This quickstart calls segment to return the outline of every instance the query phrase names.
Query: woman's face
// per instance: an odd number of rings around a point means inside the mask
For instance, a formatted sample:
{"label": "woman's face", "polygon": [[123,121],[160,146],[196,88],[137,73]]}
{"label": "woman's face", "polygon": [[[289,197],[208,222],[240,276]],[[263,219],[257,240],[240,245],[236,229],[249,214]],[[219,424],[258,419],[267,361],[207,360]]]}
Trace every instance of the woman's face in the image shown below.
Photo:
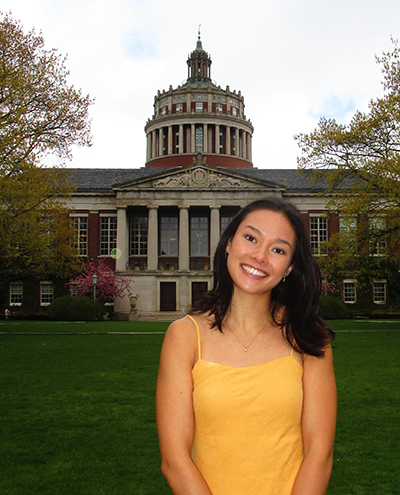
{"label": "woman's face", "polygon": [[248,214],[239,226],[234,236],[228,244],[226,250],[228,254],[227,267],[236,289],[247,293],[260,294],[269,292],[286,276],[290,273],[293,267],[291,263],[296,244],[296,234],[288,219],[281,213],[269,210],[256,210]]}

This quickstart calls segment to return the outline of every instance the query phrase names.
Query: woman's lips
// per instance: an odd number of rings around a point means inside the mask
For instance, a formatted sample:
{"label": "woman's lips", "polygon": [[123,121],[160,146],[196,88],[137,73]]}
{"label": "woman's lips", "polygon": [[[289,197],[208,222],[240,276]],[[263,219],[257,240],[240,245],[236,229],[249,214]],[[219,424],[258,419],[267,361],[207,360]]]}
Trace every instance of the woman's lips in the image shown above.
{"label": "woman's lips", "polygon": [[253,267],[248,265],[242,264],[241,266],[242,268],[247,274],[258,277],[262,277],[263,278],[269,276],[269,274],[268,273],[257,269]]}

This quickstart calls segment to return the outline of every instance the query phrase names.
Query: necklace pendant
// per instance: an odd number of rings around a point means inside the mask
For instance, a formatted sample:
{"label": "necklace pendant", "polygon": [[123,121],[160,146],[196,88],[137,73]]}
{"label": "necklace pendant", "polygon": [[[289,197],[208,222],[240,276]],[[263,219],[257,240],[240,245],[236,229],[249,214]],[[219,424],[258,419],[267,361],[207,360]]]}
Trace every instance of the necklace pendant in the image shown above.
{"label": "necklace pendant", "polygon": [[248,348],[245,347],[244,350],[246,353],[248,350]]}

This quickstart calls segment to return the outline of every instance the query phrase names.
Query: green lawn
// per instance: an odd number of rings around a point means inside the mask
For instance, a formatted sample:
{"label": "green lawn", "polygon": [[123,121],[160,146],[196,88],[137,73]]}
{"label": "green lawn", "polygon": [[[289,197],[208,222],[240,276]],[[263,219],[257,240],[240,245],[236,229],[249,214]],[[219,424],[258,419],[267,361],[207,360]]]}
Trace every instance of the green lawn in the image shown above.
{"label": "green lawn", "polygon": [[[0,408],[1,412],[0,435],[0,494],[5,495],[73,495],[171,494],[160,473],[154,407],[154,394],[162,333],[150,334],[145,332],[164,332],[168,323],[113,322],[83,323],[3,322],[0,326],[0,335]],[[400,440],[399,378],[400,374],[400,331],[356,332],[357,328],[348,324],[337,335],[334,352],[339,395],[339,413],[334,466],[329,495],[389,495],[400,494],[398,451]],[[370,324],[366,329],[387,328],[388,322],[372,324],[363,321],[357,323]],[[343,322],[329,322],[334,329]],[[27,335],[23,333],[44,332],[40,334]]]}

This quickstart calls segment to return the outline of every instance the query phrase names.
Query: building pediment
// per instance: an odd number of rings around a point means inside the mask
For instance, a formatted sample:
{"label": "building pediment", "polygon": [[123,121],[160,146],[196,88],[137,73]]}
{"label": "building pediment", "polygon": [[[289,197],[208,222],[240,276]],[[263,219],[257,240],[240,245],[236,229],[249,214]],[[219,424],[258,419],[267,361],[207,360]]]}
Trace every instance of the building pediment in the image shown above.
{"label": "building pediment", "polygon": [[243,190],[260,189],[274,191],[282,191],[286,188],[283,184],[279,184],[261,179],[245,177],[239,173],[225,168],[214,167],[203,164],[195,164],[178,169],[170,169],[156,174],[150,178],[136,180],[123,184],[114,185],[113,189],[116,191],[143,190],[219,190]]}

